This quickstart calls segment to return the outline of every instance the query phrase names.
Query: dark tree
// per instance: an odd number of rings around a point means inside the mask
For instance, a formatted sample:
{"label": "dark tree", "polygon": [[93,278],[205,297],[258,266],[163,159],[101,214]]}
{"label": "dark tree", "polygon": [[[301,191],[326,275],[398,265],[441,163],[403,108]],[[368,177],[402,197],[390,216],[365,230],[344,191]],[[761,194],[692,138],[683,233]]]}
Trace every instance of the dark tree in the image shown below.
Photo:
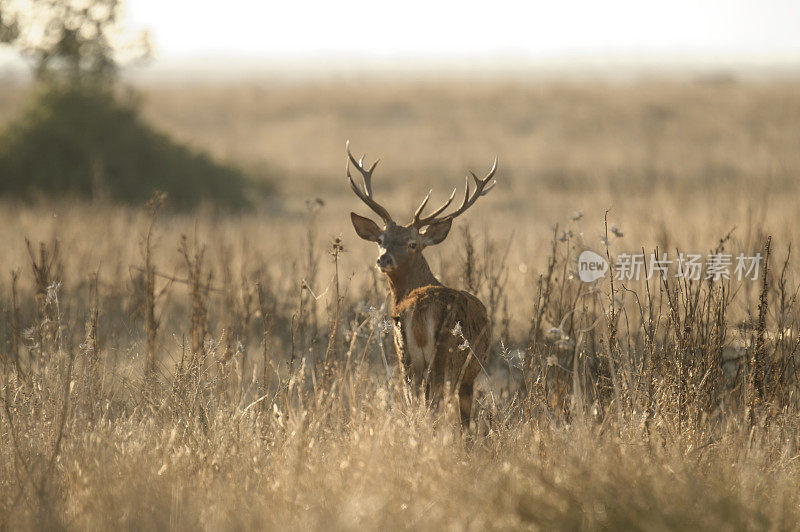
{"label": "dark tree", "polygon": [[65,81],[75,83],[107,83],[115,79],[121,61],[141,60],[149,57],[151,49],[148,32],[142,32],[126,39],[119,23],[122,5],[121,0],[0,0],[0,44],[12,45],[27,59],[38,81]]}
{"label": "dark tree", "polygon": [[240,169],[217,162],[207,155],[187,148],[149,127],[140,117],[134,91],[119,91],[115,84],[120,67],[128,61],[149,57],[150,47],[146,31],[126,40],[119,24],[122,0],[0,0],[0,44],[12,45],[30,63],[38,84],[26,108],[0,132],[0,195],[29,200],[45,195],[61,198],[80,197],[138,204],[158,190],[168,192],[171,206],[183,210],[207,203],[234,209],[247,206],[270,191],[267,180],[251,181]]}

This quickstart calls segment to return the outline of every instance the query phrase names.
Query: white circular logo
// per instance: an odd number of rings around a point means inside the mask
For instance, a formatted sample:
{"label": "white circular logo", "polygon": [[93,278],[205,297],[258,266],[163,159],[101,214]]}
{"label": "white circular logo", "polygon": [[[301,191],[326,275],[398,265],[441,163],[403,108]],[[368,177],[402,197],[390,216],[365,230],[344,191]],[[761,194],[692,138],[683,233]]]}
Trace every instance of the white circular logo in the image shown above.
{"label": "white circular logo", "polygon": [[589,283],[597,280],[603,277],[608,270],[608,264],[604,257],[590,250],[585,250],[578,256],[578,275],[581,281]]}

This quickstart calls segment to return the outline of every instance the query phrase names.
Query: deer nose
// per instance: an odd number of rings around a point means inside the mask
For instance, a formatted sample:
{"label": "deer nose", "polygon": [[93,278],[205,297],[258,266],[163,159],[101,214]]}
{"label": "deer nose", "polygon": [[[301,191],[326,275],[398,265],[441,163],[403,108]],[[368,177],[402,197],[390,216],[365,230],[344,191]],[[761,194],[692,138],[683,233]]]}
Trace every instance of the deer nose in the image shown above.
{"label": "deer nose", "polygon": [[392,260],[390,255],[387,253],[383,253],[385,254],[380,255],[377,261],[377,264],[379,268],[384,268],[389,266],[392,264]]}

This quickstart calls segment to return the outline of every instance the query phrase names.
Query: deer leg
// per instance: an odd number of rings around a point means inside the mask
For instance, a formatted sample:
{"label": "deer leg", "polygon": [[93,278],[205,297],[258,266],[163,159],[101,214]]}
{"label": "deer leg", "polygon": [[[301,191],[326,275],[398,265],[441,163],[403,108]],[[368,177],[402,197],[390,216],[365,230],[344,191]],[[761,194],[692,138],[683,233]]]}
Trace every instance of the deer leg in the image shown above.
{"label": "deer leg", "polygon": [[407,344],[404,331],[400,318],[395,316],[393,319],[394,324],[393,333],[395,348],[399,364],[402,369],[402,375],[407,384],[419,384],[417,383],[412,383],[412,380],[415,376],[411,370],[411,359],[407,351],[406,346]]}
{"label": "deer leg", "polygon": [[426,372],[426,386],[425,391],[427,403],[433,408],[438,408],[438,405],[442,398],[445,379],[445,373],[446,357],[440,351],[440,349],[436,349],[433,354],[433,358]]}
{"label": "deer leg", "polygon": [[473,398],[473,382],[467,383],[462,382],[458,390],[461,422],[463,428],[468,428],[470,423]]}

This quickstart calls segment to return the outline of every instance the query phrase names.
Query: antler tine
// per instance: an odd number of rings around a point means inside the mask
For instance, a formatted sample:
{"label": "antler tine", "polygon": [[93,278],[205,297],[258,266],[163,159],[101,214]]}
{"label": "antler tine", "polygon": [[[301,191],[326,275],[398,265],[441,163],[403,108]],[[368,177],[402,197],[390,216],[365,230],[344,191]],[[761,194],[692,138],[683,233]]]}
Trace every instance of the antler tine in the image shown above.
{"label": "antler tine", "polygon": [[[372,173],[381,159],[377,159],[368,170],[364,168],[364,162],[366,155],[362,155],[362,157],[357,161],[350,151],[349,146],[349,141],[346,142],[346,147],[348,158],[348,162],[352,162],[362,175],[363,178],[365,191],[368,196],[372,197],[372,190],[371,183]],[[349,170],[349,164],[348,166],[348,172]]]}
{"label": "antler tine", "polygon": [[425,218],[420,219],[419,216],[427,203],[430,193],[425,198],[415,214],[413,224],[419,228],[449,219],[451,220],[462,214],[477,201],[478,198],[487,194],[496,184],[496,180],[490,183],[496,172],[498,160],[496,156],[492,167],[487,175],[483,179],[479,178],[471,170],[470,173],[475,182],[475,188],[473,193],[471,190],[469,176],[466,176],[464,198],[458,209],[451,213],[440,218],[436,218],[451,204],[455,196],[456,190],[455,188],[449,199],[441,207]]}
{"label": "antler tine", "polygon": [[429,217],[435,217],[445,210],[452,202],[455,197],[456,191],[457,193],[457,188],[454,188],[451,194],[446,202],[441,206],[430,214]]}
{"label": "antler tine", "polygon": [[414,214],[414,220],[418,222],[420,216],[428,202],[432,193],[432,188],[427,194],[419,206],[416,210]]}
{"label": "antler tine", "polygon": [[465,176],[465,189],[464,198],[458,210],[456,211],[459,211],[465,208],[465,205],[467,205],[470,199],[470,189],[469,176]]}
{"label": "antler tine", "polygon": [[[380,160],[376,160],[367,171],[364,167],[364,155],[357,161],[350,152],[349,139],[346,144],[347,159],[346,164],[346,172],[351,188],[358,197],[388,224],[393,221],[390,215],[386,209],[374,200],[372,190],[371,183],[372,173]],[[361,191],[353,179],[350,172],[350,163],[353,163],[357,170],[361,173],[364,185],[364,191]]]}
{"label": "antler tine", "polygon": [[426,225],[449,206],[452,202],[458,189],[454,188],[450,196],[444,203],[425,218],[419,218],[431,196],[432,190],[428,193],[420,205],[415,212],[412,223],[416,227],[422,227]]}

